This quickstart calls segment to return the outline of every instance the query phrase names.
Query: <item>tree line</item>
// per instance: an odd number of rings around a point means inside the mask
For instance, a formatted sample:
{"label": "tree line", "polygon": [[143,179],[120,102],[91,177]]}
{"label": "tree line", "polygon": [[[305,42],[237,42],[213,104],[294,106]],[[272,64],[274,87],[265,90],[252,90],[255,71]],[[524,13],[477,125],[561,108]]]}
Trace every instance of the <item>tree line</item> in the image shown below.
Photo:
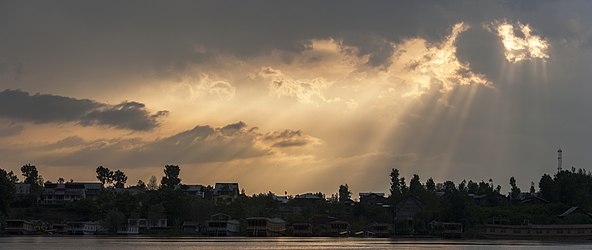
{"label": "tree line", "polygon": [[[14,172],[0,169],[0,218],[27,218],[44,219],[48,221],[73,220],[99,220],[114,230],[119,225],[126,222],[127,218],[168,218],[171,225],[179,228],[184,221],[203,221],[208,219],[210,215],[220,212],[228,214],[235,218],[243,218],[254,216],[282,217],[289,222],[311,222],[315,216],[323,215],[350,221],[352,225],[361,227],[373,223],[395,223],[393,213],[400,201],[410,196],[416,197],[424,203],[424,209],[416,215],[415,222],[412,226],[406,225],[397,226],[399,233],[427,231],[429,222],[435,221],[463,223],[468,230],[496,218],[501,218],[508,223],[519,224],[526,220],[532,223],[546,224],[561,223],[592,223],[589,217],[576,215],[559,218],[555,216],[570,207],[577,206],[586,211],[592,208],[592,174],[583,169],[574,169],[561,171],[552,176],[545,173],[539,180],[537,193],[535,184],[531,183],[529,191],[530,197],[539,197],[549,203],[532,205],[521,203],[521,197],[525,195],[518,187],[514,177],[510,177],[508,182],[510,189],[508,196],[501,194],[501,185],[494,185],[492,180],[484,181],[464,180],[458,183],[451,181],[436,182],[432,177],[422,182],[419,175],[413,174],[408,182],[400,173],[398,169],[393,168],[387,177],[390,181],[389,191],[386,197],[389,208],[366,205],[358,203],[352,207],[345,205],[353,198],[348,184],[341,184],[334,194],[327,196],[320,192],[314,193],[323,199],[312,205],[291,198],[287,204],[279,204],[271,192],[247,196],[243,190],[237,199],[232,204],[214,204],[211,198],[213,187],[205,187],[206,199],[185,194],[175,187],[182,183],[180,178],[181,168],[177,165],[166,165],[163,169],[163,176],[158,183],[156,176],[152,176],[147,184],[141,181],[127,187],[146,191],[141,193],[117,192],[117,189],[125,188],[128,179],[123,171],[110,169],[102,166],[96,167],[96,179],[106,187],[95,199],[86,199],[66,204],[62,207],[40,209],[40,205],[36,202],[43,189],[44,180],[35,165],[27,164],[21,167],[22,182]],[[20,198],[15,195],[15,183],[31,184],[31,194]],[[57,183],[65,183],[63,178],[59,178]],[[297,206],[299,210],[289,210]]]}

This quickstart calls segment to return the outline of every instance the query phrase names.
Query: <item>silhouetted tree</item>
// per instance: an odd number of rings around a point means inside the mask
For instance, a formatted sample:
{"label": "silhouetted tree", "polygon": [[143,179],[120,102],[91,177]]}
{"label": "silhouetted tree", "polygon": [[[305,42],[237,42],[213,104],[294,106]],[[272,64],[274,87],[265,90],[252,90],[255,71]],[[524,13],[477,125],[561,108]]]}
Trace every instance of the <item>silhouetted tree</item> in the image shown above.
{"label": "silhouetted tree", "polygon": [[65,182],[64,178],[60,177],[57,182],[60,184],[63,184]]}
{"label": "silhouetted tree", "polygon": [[464,180],[458,185],[458,189],[461,193],[462,192],[466,193],[468,190],[466,184],[467,183],[466,180]]}
{"label": "silhouetted tree", "polygon": [[146,188],[148,189],[146,190],[157,190],[158,188],[157,180],[156,176],[151,176],[151,179],[150,177],[149,182]]}
{"label": "silhouetted tree", "polygon": [[401,176],[399,186],[401,190],[401,195],[406,195],[408,192],[408,187],[406,185],[405,179],[406,178],[402,177]]}
{"label": "silhouetted tree", "polygon": [[179,178],[180,170],[179,166],[175,165],[165,165],[164,174],[161,181],[161,188],[168,189],[172,189],[181,182],[181,179]]}
{"label": "silhouetted tree", "polygon": [[114,187],[117,188],[124,188],[125,184],[127,180],[127,176],[122,171],[118,170],[117,170],[113,173],[113,177],[112,178],[114,183]]}
{"label": "silhouetted tree", "polygon": [[390,175],[390,181],[391,179],[390,186],[390,197],[394,203],[396,201],[401,197],[401,190],[400,186],[399,173],[398,169],[392,169]]}
{"label": "silhouetted tree", "polygon": [[14,183],[15,183],[15,184],[19,182],[19,180],[16,174],[12,171],[9,171],[7,175],[10,180]]}
{"label": "silhouetted tree", "polygon": [[423,192],[424,190],[424,188],[420,181],[420,179],[419,175],[416,174],[415,173],[410,181],[409,188],[409,192],[412,194],[417,195]]}
{"label": "silhouetted tree", "polygon": [[22,165],[21,170],[22,174],[25,178],[23,182],[23,183],[28,184],[32,184],[38,185],[39,183],[39,175],[35,165],[27,164],[23,166]]}
{"label": "silhouetted tree", "polygon": [[534,182],[531,182],[530,190],[530,194],[532,194],[536,193],[535,184]]}
{"label": "silhouetted tree", "polygon": [[25,178],[22,182],[26,184],[31,184],[31,194],[34,196],[40,196],[42,192],[43,182],[44,182],[43,177],[39,174],[37,169],[35,165],[27,164],[21,167],[21,169],[22,174]]}
{"label": "silhouetted tree", "polygon": [[474,194],[478,194],[479,192],[479,184],[476,183],[471,180],[470,179],[467,185],[468,193]]}
{"label": "silhouetted tree", "polygon": [[113,171],[109,170],[110,169],[102,166],[98,166],[96,170],[97,178],[103,185],[112,183],[113,181],[113,175],[114,175]]}
{"label": "silhouetted tree", "polygon": [[145,190],[147,189],[147,187],[145,183],[141,180],[138,180],[138,181],[135,187]]}
{"label": "silhouetted tree", "polygon": [[338,195],[339,193],[338,201],[342,203],[351,198],[351,193],[347,184],[345,184],[339,186],[339,190]]}
{"label": "silhouetted tree", "polygon": [[539,182],[539,189],[541,194],[543,198],[550,201],[554,200],[555,194],[554,182],[551,176],[546,174],[544,174],[541,178]]}
{"label": "silhouetted tree", "polygon": [[15,196],[15,189],[14,182],[9,175],[4,169],[0,169],[0,215],[8,216],[8,210],[9,212],[10,205],[13,200]]}
{"label": "silhouetted tree", "polygon": [[517,199],[519,196],[521,192],[520,188],[517,187],[516,182],[514,177],[511,177],[510,180],[511,190],[511,194],[510,194],[512,199]]}
{"label": "silhouetted tree", "polygon": [[425,187],[426,185],[427,190],[431,191],[435,191],[436,187],[436,185],[433,179],[430,177],[426,182]]}
{"label": "silhouetted tree", "polygon": [[457,191],[456,187],[454,183],[455,182],[449,181],[445,181],[443,184],[443,191],[448,194],[452,194],[453,192]]}

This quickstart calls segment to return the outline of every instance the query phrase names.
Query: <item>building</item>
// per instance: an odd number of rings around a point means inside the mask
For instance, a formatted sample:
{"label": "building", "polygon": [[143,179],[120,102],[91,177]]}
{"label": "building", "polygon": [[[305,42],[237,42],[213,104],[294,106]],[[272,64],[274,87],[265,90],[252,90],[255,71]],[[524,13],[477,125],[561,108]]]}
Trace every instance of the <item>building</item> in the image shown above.
{"label": "building", "polygon": [[286,228],[285,221],[279,218],[255,217],[246,218],[247,222],[247,235],[257,237],[273,237],[280,236],[284,235]]}
{"label": "building", "polygon": [[15,191],[16,195],[27,195],[31,193],[31,184],[19,183],[15,183]]}
{"label": "building", "polygon": [[68,229],[67,224],[63,224],[59,223],[60,224],[52,224],[50,228],[51,229],[45,230],[50,234],[66,234],[68,233]]}
{"label": "building", "polygon": [[56,183],[44,183],[44,190],[40,199],[40,204],[53,205],[57,205],[88,198],[92,199],[97,196],[104,186],[100,183],[88,182],[90,183],[76,182],[71,182],[62,184]]}
{"label": "building", "polygon": [[348,222],[344,221],[333,221],[329,223],[329,235],[332,236],[349,236],[351,232],[350,231],[350,225]]}
{"label": "building", "polygon": [[194,221],[184,221],[182,226],[183,230],[184,233],[191,234],[200,234],[204,232],[205,231],[205,227],[201,223]]}
{"label": "building", "polygon": [[390,230],[389,232],[390,226],[391,225],[384,223],[374,223],[370,225],[367,230],[367,236],[374,237],[389,237],[390,235]]}
{"label": "building", "polygon": [[292,226],[292,236],[297,237],[304,237],[313,236],[313,228],[312,224],[308,223],[294,223]]}
{"label": "building", "polygon": [[103,232],[106,230],[97,222],[95,221],[72,221],[65,224],[67,224],[67,228],[68,234],[75,235],[92,235]]}
{"label": "building", "polygon": [[176,190],[179,190],[184,193],[188,195],[197,197],[201,198],[205,198],[205,187],[202,185],[194,185],[180,184],[175,187]]}
{"label": "building", "polygon": [[294,199],[300,201],[319,201],[323,199],[323,197],[318,194],[308,193],[304,193],[306,194],[297,194]]}
{"label": "building", "polygon": [[238,183],[216,183],[215,186],[213,195],[214,201],[216,205],[223,204],[229,204],[233,202],[238,198],[239,194],[239,188]]}
{"label": "building", "polygon": [[206,226],[206,231],[209,236],[237,236],[240,232],[240,222],[237,220],[231,220],[231,217],[228,215],[220,213],[211,216],[210,220],[206,221],[207,228]]}
{"label": "building", "polygon": [[272,198],[273,200],[277,201],[282,204],[287,204],[289,202],[289,198],[286,194],[286,196],[281,196],[273,195]]}
{"label": "building", "polygon": [[403,220],[410,221],[414,219],[418,213],[424,210],[425,204],[420,199],[412,195],[410,195],[405,197],[396,204],[395,209],[395,214],[394,216],[395,220]]}
{"label": "building", "polygon": [[360,200],[360,204],[367,206],[389,206],[388,203],[388,199],[386,198],[384,193],[368,192],[362,192],[360,193],[359,194]]}
{"label": "building", "polygon": [[5,228],[5,232],[8,234],[20,234],[24,235],[29,234],[33,234],[37,233],[34,223],[31,222],[26,220],[12,219],[8,219],[4,222],[6,223]]}
{"label": "building", "polygon": [[525,225],[509,225],[487,224],[482,226],[482,235],[487,238],[502,239],[576,239],[587,240],[592,238],[592,224],[575,224],[553,225],[535,225],[531,224]]}
{"label": "building", "polygon": [[164,218],[156,219],[149,219],[141,218],[139,219],[128,219],[128,226],[131,227],[137,227],[140,233],[141,232],[146,230],[157,229],[167,229],[168,227],[168,219]]}
{"label": "building", "polygon": [[139,234],[139,227],[137,226],[132,226],[128,224],[129,225],[123,225],[119,227],[118,228],[117,234],[124,235],[135,235]]}

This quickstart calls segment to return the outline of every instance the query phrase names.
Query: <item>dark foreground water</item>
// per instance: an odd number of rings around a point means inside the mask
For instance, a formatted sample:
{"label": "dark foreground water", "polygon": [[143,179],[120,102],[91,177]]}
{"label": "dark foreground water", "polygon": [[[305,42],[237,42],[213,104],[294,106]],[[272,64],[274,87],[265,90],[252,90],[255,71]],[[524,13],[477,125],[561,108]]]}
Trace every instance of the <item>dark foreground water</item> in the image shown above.
{"label": "dark foreground water", "polygon": [[462,249],[532,249],[536,248],[549,249],[592,249],[592,242],[561,242],[474,240],[430,240],[378,239],[351,238],[226,238],[154,237],[104,237],[92,236],[68,237],[17,236],[13,237],[0,237],[0,249],[25,249],[29,250],[40,249],[63,249],[67,250],[76,249],[173,249],[177,250],[188,249],[201,249],[205,250],[224,249],[242,249],[271,250],[280,249],[301,250],[312,249],[316,250],[337,249]]}

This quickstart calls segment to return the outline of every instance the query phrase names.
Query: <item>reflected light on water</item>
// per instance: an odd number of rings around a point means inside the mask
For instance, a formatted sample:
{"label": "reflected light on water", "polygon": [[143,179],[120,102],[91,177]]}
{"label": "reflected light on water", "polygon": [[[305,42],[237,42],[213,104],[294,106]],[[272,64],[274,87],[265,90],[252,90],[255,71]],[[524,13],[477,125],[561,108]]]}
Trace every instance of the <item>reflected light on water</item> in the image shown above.
{"label": "reflected light on water", "polygon": [[411,240],[407,239],[350,238],[294,238],[290,237],[274,238],[245,238],[241,237],[223,238],[171,237],[54,237],[32,236],[23,236],[21,237],[0,237],[0,246],[4,249],[134,249],[174,249],[178,250],[189,249],[221,250],[232,249],[251,249],[255,250],[280,249],[291,250],[322,249],[445,249],[520,249],[541,248],[545,249],[570,248],[581,249],[590,247],[584,242],[574,242],[568,243],[560,242],[490,240],[456,240],[422,239]]}

